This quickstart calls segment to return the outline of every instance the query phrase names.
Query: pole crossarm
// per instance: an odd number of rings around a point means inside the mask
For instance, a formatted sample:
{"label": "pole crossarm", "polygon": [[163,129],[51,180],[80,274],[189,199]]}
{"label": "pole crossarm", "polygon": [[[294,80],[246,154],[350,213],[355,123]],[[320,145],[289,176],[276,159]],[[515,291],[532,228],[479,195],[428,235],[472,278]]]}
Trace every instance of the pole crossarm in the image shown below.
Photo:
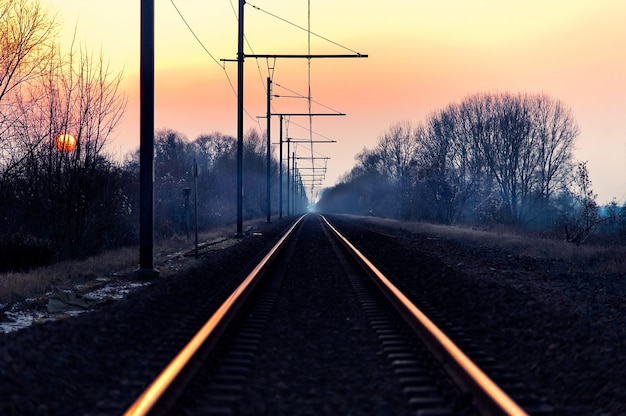
{"label": "pole crossarm", "polygon": [[296,159],[301,160],[328,160],[331,158],[329,157],[296,157]]}
{"label": "pole crossarm", "polygon": [[336,140],[329,139],[325,140],[315,140],[303,139],[291,138],[286,139],[293,143],[336,143]]}
{"label": "pole crossarm", "polygon": [[[316,114],[312,113],[270,113],[270,116],[305,116],[309,117],[314,116],[346,116],[346,114],[344,113],[320,113]],[[256,118],[267,118],[267,115],[259,115],[261,116],[256,116]]]}
{"label": "pole crossarm", "polygon": [[[304,139],[300,140],[290,140],[291,143],[338,143],[334,140],[307,140]],[[272,142],[272,144],[281,144],[281,142]]]}
{"label": "pole crossarm", "polygon": [[[242,58],[265,58],[269,59],[286,58],[314,59],[319,58],[368,58],[368,54],[243,54]],[[236,62],[239,60],[237,59],[221,58],[220,61],[225,62]]]}
{"label": "pole crossarm", "polygon": [[[237,229],[236,236],[243,236],[243,156],[244,150],[243,141],[244,91],[244,64],[245,58],[264,58],[268,59],[291,58],[313,59],[318,58],[367,58],[368,55],[356,52],[349,54],[246,54],[244,50],[244,11],[246,0],[238,0],[238,25],[237,54],[236,59],[221,59],[221,61],[237,61],[237,185],[236,189],[237,197]],[[270,142],[270,123],[272,114],[270,109],[271,91],[271,77],[268,77],[267,100],[267,178],[267,220],[270,221],[270,190]],[[296,206],[296,189],[294,180],[294,193],[293,206],[295,212]],[[282,153],[282,114],[277,113],[281,118],[281,137],[280,150]],[[296,156],[293,152],[293,168],[296,169]],[[309,78],[309,113],[311,104],[310,83]],[[288,167],[287,183],[289,186],[289,158],[287,167]],[[336,114],[325,114],[334,116],[346,114],[340,113]],[[286,204],[289,208],[289,193]],[[301,114],[311,118],[312,114]],[[309,160],[323,159],[313,157]],[[282,169],[282,155],[280,163]],[[270,72],[273,76],[273,67]],[[302,156],[297,159],[306,159]],[[290,143],[288,139],[288,152]],[[282,194],[281,196],[281,209],[282,207]],[[282,177],[279,182],[282,184]]]}
{"label": "pole crossarm", "polygon": [[344,113],[271,113],[272,116],[307,116],[305,117],[314,116],[346,116],[346,114]]}
{"label": "pole crossarm", "polygon": [[327,58],[368,58],[368,54],[360,54],[355,54],[244,54],[244,57],[253,58],[271,58],[275,59],[280,58],[297,58],[304,59]]}

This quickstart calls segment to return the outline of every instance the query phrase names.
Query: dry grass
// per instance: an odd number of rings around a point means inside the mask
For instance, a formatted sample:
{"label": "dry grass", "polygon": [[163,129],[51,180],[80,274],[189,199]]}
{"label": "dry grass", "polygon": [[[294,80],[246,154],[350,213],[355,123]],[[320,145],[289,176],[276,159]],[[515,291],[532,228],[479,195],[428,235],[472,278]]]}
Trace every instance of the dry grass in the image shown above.
{"label": "dry grass", "polygon": [[[577,246],[563,241],[536,238],[503,231],[486,231],[462,227],[454,227],[422,223],[411,223],[386,219],[367,217],[358,217],[362,220],[373,223],[424,234],[431,237],[453,241],[463,245],[497,249],[520,256],[525,256],[542,260],[554,259],[567,262],[573,267],[596,273],[626,273],[626,247]],[[138,258],[138,247],[131,247],[109,251],[83,261],[68,261],[23,273],[11,273],[0,275],[0,304],[43,294],[55,287],[69,287],[102,276],[129,276],[137,268]],[[194,235],[189,238],[182,236],[177,236],[155,243],[155,266],[164,277],[196,264],[193,256],[189,257],[183,256],[194,248]],[[228,226],[200,234],[198,239],[202,243],[233,237],[233,226]],[[263,220],[245,222],[245,229],[249,230]]]}
{"label": "dry grass", "polygon": [[386,219],[367,217],[359,217],[370,223],[405,229],[410,231],[427,235],[433,238],[438,238],[451,241],[468,246],[476,246],[501,250],[519,256],[529,257],[541,260],[559,260],[569,263],[574,268],[584,269],[593,273],[626,273],[626,246],[611,246],[577,245],[561,240],[534,237],[517,234],[513,232],[501,230],[495,231],[487,231],[463,227],[438,225],[425,223],[412,223]]}
{"label": "dry grass", "polygon": [[37,296],[50,290],[54,287],[64,287],[100,276],[118,273],[131,273],[133,259],[136,263],[137,249],[125,248],[104,253],[81,261],[63,261],[50,266],[36,269],[27,272],[17,273],[9,273],[0,275],[0,303],[4,303],[27,297]]}
{"label": "dry grass", "polygon": [[[129,277],[138,268],[139,254],[138,247],[127,247],[108,251],[87,259],[78,261],[63,261],[47,267],[35,269],[27,272],[0,274],[0,305],[26,298],[40,296],[56,287],[70,287],[103,276],[112,276]],[[193,233],[189,238],[179,235],[155,243],[154,251],[155,259],[155,267],[159,270],[160,276],[166,277],[183,269],[193,266],[197,261],[194,256],[184,256],[195,248],[195,237]],[[198,234],[199,244],[226,238],[233,238],[235,227],[231,225]],[[261,221],[252,221],[244,223],[246,231]]]}

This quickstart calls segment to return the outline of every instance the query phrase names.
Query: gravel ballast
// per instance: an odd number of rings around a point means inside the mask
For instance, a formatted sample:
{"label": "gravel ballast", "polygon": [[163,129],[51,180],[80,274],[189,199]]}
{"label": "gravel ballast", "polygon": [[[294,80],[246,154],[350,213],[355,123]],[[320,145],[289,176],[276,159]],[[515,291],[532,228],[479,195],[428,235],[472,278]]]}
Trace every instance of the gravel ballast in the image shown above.
{"label": "gravel ballast", "polygon": [[[331,217],[337,226],[389,274],[412,280],[431,306],[443,314],[499,362],[511,370],[547,404],[553,407],[555,414],[580,415],[626,415],[626,308],[623,301],[626,294],[623,274],[601,275],[571,268],[560,261],[520,257],[516,254],[488,247],[476,247],[440,237],[406,231],[401,223],[377,222],[348,223],[345,217]],[[145,287],[141,287],[122,300],[98,306],[94,311],[56,322],[48,322],[0,336],[0,414],[120,414],[185,341],[195,324],[185,321],[195,295],[217,302],[229,281],[242,274],[246,266],[286,228],[290,218],[261,225],[238,243],[204,256],[200,265],[182,274],[160,279]]]}

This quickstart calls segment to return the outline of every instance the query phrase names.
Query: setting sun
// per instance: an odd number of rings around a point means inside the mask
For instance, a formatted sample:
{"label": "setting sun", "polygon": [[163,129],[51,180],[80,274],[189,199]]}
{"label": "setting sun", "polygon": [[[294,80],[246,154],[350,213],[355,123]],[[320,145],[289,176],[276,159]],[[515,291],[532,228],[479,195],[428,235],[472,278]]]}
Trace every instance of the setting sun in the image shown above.
{"label": "setting sun", "polygon": [[73,135],[66,133],[58,135],[56,142],[56,145],[59,150],[63,152],[69,152],[73,151],[76,147],[77,143],[76,139]]}

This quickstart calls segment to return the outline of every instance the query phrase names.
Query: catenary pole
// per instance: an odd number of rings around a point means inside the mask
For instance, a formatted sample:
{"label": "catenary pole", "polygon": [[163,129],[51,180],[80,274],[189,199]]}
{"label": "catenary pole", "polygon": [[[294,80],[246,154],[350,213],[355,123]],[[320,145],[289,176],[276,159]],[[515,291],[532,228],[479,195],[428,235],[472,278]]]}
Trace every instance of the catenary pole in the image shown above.
{"label": "catenary pole", "polygon": [[195,258],[198,258],[199,254],[198,232],[198,187],[197,183],[198,175],[198,165],[196,159],[194,158],[193,172],[194,182],[194,216],[195,238]]}
{"label": "catenary pole", "polygon": [[266,154],[266,203],[267,215],[266,222],[269,223],[271,222],[271,133],[270,135],[271,127],[271,83],[272,85],[271,77],[267,76],[267,115]]}
{"label": "catenary pole", "polygon": [[[283,149],[282,147],[284,142],[283,137],[283,118],[286,116],[305,116],[309,117],[320,116],[344,116],[347,114],[338,112],[332,113],[271,113],[269,99],[270,93],[269,87],[268,89],[267,119],[271,116],[279,116],[280,129],[279,152],[280,167],[279,168],[279,217],[282,218],[283,210]],[[286,197],[287,201],[287,215],[290,216],[290,168],[290,143],[293,142],[320,143],[336,143],[336,140],[322,140],[300,139],[295,139],[287,137],[287,165],[286,182],[287,193]],[[270,131],[269,124],[268,126],[268,132]],[[268,80],[268,86],[269,86],[269,78]],[[268,144],[269,142],[269,135],[268,137]]]}
{"label": "catenary pole", "polygon": [[279,124],[280,128],[279,133],[279,162],[280,160],[279,167],[279,218],[283,218],[283,150],[282,146],[283,142],[283,115],[279,115]]}
{"label": "catenary pole", "polygon": [[[243,236],[243,199],[244,195],[243,182],[243,120],[244,106],[243,93],[244,61],[245,57],[273,59],[282,58],[303,58],[307,59],[318,58],[367,58],[368,55],[359,53],[353,54],[290,54],[252,54],[246,55],[244,51],[244,14],[245,0],[239,0],[238,23],[238,45],[237,60],[238,66],[237,121],[237,231],[236,236]],[[268,124],[270,113],[268,110]],[[268,212],[268,223],[270,218]]]}
{"label": "catenary pole", "polygon": [[244,85],[243,79],[244,73],[244,12],[245,0],[239,0],[238,27],[238,53],[237,57],[238,67],[238,83],[237,106],[237,227],[236,236],[243,236],[243,146],[243,115],[244,103],[243,99],[244,93],[243,89]]}
{"label": "catenary pole", "polygon": [[289,216],[291,213],[290,199],[291,195],[290,180],[291,172],[290,167],[291,169],[291,164],[290,141],[288,137],[287,139],[287,184],[286,182],[287,190],[287,215]]}
{"label": "catenary pole", "polygon": [[154,0],[141,0],[140,27],[140,176],[140,239],[139,268],[137,272],[140,278],[147,279],[158,276],[158,271],[154,267],[154,133]]}

